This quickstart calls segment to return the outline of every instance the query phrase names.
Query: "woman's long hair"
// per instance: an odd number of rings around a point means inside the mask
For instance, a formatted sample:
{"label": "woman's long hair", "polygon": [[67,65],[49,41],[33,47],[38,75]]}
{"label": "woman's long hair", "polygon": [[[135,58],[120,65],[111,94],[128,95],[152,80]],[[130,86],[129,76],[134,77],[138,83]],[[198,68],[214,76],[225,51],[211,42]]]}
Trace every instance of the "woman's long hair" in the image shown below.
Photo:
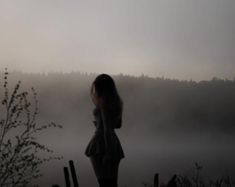
{"label": "woman's long hair", "polygon": [[[94,85],[97,95],[102,98],[102,108],[105,112],[105,113],[109,115],[109,117],[116,118],[117,120],[117,124],[116,122],[114,128],[121,128],[122,124],[122,116],[123,104],[122,100],[119,95],[113,79],[112,78],[112,77],[106,74],[99,74],[95,79],[92,85]],[[92,92],[92,88],[91,86],[91,90]]]}

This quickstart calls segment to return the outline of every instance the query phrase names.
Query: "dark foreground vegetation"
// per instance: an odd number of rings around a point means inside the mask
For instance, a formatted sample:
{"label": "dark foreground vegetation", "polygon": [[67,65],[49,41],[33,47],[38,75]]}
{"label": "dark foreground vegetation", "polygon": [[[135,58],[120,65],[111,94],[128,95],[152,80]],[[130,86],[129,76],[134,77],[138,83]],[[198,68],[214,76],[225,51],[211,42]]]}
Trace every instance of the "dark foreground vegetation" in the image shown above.
{"label": "dark foreground vegetation", "polygon": [[203,167],[198,165],[198,163],[195,163],[195,172],[192,176],[186,175],[175,174],[169,181],[170,182],[165,183],[161,182],[159,185],[159,175],[157,174],[155,174],[154,179],[153,185],[152,185],[149,183],[143,182],[143,186],[146,187],[159,187],[157,186],[164,187],[231,187],[235,186],[235,181],[232,180],[230,176],[223,177],[216,179],[206,179],[201,175],[201,171],[203,168]]}
{"label": "dark foreground vegetation", "polygon": [[[59,160],[63,157],[50,156],[54,151],[45,145],[41,143],[37,140],[36,136],[39,132],[52,127],[57,127],[62,128],[62,126],[58,125],[53,122],[45,125],[38,125],[36,121],[36,117],[38,113],[38,105],[37,94],[34,88],[32,86],[31,90],[33,94],[33,103],[29,97],[29,92],[21,90],[21,80],[16,84],[13,90],[9,90],[8,79],[8,74],[7,69],[4,74],[3,89],[3,98],[1,98],[1,103],[0,136],[0,186],[3,187],[27,186],[33,179],[36,179],[42,175],[40,171],[39,166],[44,163],[54,159]],[[46,157],[39,156],[41,152],[45,152],[51,154]]]}

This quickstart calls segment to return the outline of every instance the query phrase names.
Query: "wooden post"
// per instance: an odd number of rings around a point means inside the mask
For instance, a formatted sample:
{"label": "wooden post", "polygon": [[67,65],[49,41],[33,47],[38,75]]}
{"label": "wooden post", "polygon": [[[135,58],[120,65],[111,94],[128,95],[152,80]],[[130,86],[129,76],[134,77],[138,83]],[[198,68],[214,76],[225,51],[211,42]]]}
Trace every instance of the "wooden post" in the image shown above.
{"label": "wooden post", "polygon": [[176,178],[177,180],[177,175],[175,174],[168,183],[166,187],[177,187],[177,183]]}
{"label": "wooden post", "polygon": [[69,176],[69,172],[67,167],[64,167],[64,173],[65,179],[66,187],[70,187],[70,181]]}
{"label": "wooden post", "polygon": [[157,172],[154,177],[154,187],[159,187],[159,174]]}
{"label": "wooden post", "polygon": [[75,169],[74,164],[72,160],[70,160],[69,163],[71,173],[73,181],[74,187],[79,187],[78,183]]}

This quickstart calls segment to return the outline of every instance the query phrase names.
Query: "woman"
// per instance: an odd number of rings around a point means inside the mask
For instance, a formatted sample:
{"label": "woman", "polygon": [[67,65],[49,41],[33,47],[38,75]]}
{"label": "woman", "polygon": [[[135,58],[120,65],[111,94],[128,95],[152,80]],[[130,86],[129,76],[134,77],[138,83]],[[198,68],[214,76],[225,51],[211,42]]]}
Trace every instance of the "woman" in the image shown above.
{"label": "woman", "polygon": [[114,81],[110,75],[104,74],[99,74],[96,78],[92,84],[90,94],[91,94],[91,98],[95,106],[93,113],[95,120],[94,122],[96,129],[95,133],[89,143],[85,151],[86,156],[90,157],[91,162],[96,176],[99,183],[100,187],[118,187],[118,169],[121,159],[124,158],[124,153],[122,147],[118,138],[114,130],[116,128],[121,128],[122,124],[122,116],[123,104],[121,99],[117,91]]}

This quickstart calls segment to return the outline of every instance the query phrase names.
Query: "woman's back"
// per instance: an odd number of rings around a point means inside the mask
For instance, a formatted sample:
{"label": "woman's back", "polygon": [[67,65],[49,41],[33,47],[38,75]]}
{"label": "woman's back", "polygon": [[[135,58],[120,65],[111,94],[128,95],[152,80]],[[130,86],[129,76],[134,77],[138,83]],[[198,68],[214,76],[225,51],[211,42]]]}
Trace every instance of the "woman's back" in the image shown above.
{"label": "woman's back", "polygon": [[[122,119],[121,115],[117,116],[116,117],[113,113],[109,112],[111,113],[106,113],[104,114],[104,118],[106,118],[106,121],[109,121],[109,124],[112,126],[109,128],[113,129],[117,128],[116,129],[121,127]],[[93,110],[93,113],[95,120],[93,121],[97,129],[102,130],[100,129],[104,129],[104,123],[102,119],[101,109],[100,108],[96,106]]]}

